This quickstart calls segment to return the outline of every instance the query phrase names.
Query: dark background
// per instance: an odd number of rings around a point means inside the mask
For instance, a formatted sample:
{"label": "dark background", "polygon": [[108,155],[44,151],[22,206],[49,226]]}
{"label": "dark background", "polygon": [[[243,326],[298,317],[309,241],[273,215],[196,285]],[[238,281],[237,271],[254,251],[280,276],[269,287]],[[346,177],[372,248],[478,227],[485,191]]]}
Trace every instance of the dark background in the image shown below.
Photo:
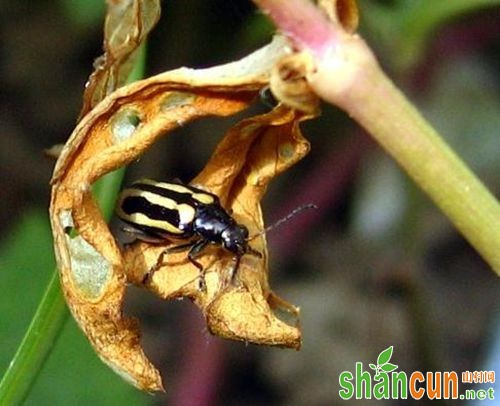
{"label": "dark background", "polygon": [[[499,280],[443,216],[357,124],[340,111],[325,105],[321,117],[302,126],[313,147],[309,156],[273,183],[264,202],[264,216],[269,224],[302,203],[316,202],[321,208],[306,221],[291,221],[269,235],[272,286],[279,295],[302,307],[303,348],[300,352],[247,345],[209,337],[200,314],[189,301],[166,303],[131,287],[126,310],[141,319],[147,353],[163,373],[167,395],[146,396],[125,383],[98,359],[72,320],[68,321],[26,404],[159,404],[228,405],[273,404],[319,405],[340,403],[338,377],[343,370],[354,371],[354,362],[374,363],[379,352],[394,345],[393,361],[402,371],[466,371],[495,369],[499,350]],[[6,368],[20,341],[54,268],[48,219],[49,181],[54,163],[43,154],[43,149],[65,141],[73,130],[81,105],[82,91],[95,57],[101,54],[103,6],[100,1],[4,1],[0,2],[0,185],[0,229],[4,231],[0,239],[0,371]],[[388,74],[496,195],[500,192],[500,47],[500,7],[452,12],[435,21],[413,1],[361,1],[361,33],[375,50]],[[148,76],[181,66],[204,67],[240,58],[268,41],[273,29],[248,1],[164,1],[162,16],[148,43]],[[128,171],[128,181],[144,176],[156,179],[178,178],[188,181],[199,172],[232,120],[208,119],[187,126],[156,145]]]}

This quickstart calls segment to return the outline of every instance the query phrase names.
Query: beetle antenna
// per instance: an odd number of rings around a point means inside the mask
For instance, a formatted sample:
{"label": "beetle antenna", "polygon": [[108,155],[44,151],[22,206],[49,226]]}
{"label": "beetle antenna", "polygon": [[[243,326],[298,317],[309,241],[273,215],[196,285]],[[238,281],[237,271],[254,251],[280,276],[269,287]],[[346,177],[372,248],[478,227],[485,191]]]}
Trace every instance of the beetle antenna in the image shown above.
{"label": "beetle antenna", "polygon": [[318,206],[314,204],[307,204],[300,206],[291,211],[289,214],[267,227],[265,229],[258,233],[250,237],[249,237],[247,241],[250,241],[280,226],[284,223],[286,222],[296,215],[305,210],[310,209],[318,209]]}

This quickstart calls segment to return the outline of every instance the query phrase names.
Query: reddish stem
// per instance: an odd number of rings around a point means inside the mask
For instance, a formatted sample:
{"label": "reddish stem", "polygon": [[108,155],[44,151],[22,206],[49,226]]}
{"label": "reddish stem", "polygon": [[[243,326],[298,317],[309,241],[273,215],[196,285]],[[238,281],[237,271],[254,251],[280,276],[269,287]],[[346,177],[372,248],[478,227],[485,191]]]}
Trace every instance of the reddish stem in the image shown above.
{"label": "reddish stem", "polygon": [[302,0],[254,0],[264,13],[268,14],[275,24],[287,37],[291,39],[296,47],[300,50],[307,49],[320,58],[324,56],[332,45],[336,43],[337,32],[333,28],[323,13],[315,6],[311,2]]}

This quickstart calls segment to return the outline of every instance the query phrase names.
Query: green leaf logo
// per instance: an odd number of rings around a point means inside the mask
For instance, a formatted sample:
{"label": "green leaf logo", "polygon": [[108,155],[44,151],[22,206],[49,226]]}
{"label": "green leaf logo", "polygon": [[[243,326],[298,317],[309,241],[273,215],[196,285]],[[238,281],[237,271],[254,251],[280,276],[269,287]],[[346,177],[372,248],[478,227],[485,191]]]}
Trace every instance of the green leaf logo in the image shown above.
{"label": "green leaf logo", "polygon": [[393,346],[390,346],[390,347],[380,353],[377,359],[377,364],[382,365],[387,363],[390,359],[392,355],[393,351]]}
{"label": "green leaf logo", "polygon": [[369,367],[376,372],[375,378],[377,378],[382,374],[386,374],[395,370],[399,367],[398,366],[389,362],[392,356],[393,352],[393,346],[390,346],[379,354],[377,358],[377,365],[369,363]]}
{"label": "green leaf logo", "polygon": [[381,369],[382,371],[388,373],[393,371],[398,368],[398,366],[391,363],[387,363],[383,365],[382,364]]}

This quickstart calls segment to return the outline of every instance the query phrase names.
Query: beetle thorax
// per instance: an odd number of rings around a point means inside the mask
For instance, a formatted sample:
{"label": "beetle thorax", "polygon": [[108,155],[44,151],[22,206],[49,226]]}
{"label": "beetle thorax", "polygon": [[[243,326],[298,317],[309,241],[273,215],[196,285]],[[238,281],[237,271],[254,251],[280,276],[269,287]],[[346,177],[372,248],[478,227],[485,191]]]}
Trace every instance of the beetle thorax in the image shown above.
{"label": "beetle thorax", "polygon": [[194,232],[203,238],[213,243],[220,244],[229,251],[234,253],[239,256],[243,255],[246,251],[248,232],[247,228],[241,225],[237,224],[234,220],[222,207],[214,205],[203,205],[198,207],[194,222]]}

